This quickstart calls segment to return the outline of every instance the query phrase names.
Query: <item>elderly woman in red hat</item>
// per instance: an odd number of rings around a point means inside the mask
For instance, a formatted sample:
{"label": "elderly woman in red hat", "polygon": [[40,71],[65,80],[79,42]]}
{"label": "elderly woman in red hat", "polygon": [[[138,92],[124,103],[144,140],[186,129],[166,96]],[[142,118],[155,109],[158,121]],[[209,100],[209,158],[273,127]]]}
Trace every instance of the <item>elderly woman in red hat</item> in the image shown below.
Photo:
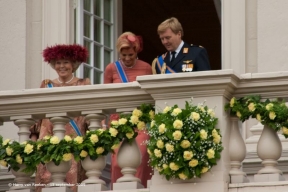
{"label": "elderly woman in red hat", "polygon": [[[118,37],[117,44],[117,50],[119,54],[119,60],[113,63],[108,64],[105,70],[104,75],[104,83],[124,83],[131,82],[135,81],[137,76],[148,75],[152,75],[152,68],[148,63],[138,59],[138,53],[142,51],[142,38],[130,32],[125,32]],[[149,155],[148,156],[146,145],[143,144],[144,141],[148,140],[148,135],[143,131],[139,131],[136,140],[140,149],[142,156],[142,163],[138,168],[135,176],[139,178],[144,186],[147,187],[147,180],[151,179],[151,175],[152,171],[151,167],[148,165]],[[112,154],[111,165],[111,183],[115,183],[117,179],[122,176],[120,168],[117,163],[117,155],[118,151],[114,151],[117,153]],[[113,114],[110,116],[110,120],[119,120],[119,114]]]}
{"label": "elderly woman in red hat", "polygon": [[[81,63],[86,61],[88,56],[88,52],[86,48],[76,44],[71,45],[57,45],[45,48],[43,52],[44,61],[48,62],[53,69],[57,72],[58,76],[56,79],[51,80],[49,79],[43,80],[40,87],[43,88],[49,88],[67,86],[75,86],[90,85],[90,81],[88,78],[82,79],[75,77],[73,73],[75,72]],[[87,127],[84,117],[80,117],[74,118],[74,125],[69,123],[65,125],[66,133],[64,134],[75,137],[79,135],[85,135]],[[51,122],[47,119],[42,119],[38,124],[31,129],[31,138],[39,137],[41,139],[48,135],[53,135],[53,126]],[[85,173],[80,164],[75,162],[72,158],[72,165],[69,171],[66,176],[66,182],[72,184],[81,183],[85,177]],[[40,164],[37,169],[35,184],[46,184],[50,182],[50,178],[51,174],[47,171],[46,167]],[[72,186],[72,191],[77,191],[77,186],[76,185]],[[36,192],[41,191],[42,187],[36,187]]]}

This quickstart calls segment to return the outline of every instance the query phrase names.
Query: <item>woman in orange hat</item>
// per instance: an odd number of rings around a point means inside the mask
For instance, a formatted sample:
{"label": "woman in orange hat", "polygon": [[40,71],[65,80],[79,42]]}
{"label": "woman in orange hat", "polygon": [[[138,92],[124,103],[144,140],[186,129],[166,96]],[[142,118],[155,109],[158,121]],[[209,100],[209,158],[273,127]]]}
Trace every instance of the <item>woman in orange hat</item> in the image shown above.
{"label": "woman in orange hat", "polygon": [[[49,88],[67,86],[75,86],[90,85],[90,81],[88,78],[82,79],[75,77],[74,73],[78,68],[81,63],[86,61],[88,56],[88,52],[86,48],[76,44],[71,45],[57,45],[45,48],[43,52],[44,61],[48,62],[53,69],[57,72],[58,76],[56,79],[51,80],[49,79],[43,80],[40,87],[43,88]],[[81,166],[81,164],[76,162],[72,158],[72,165],[69,171],[66,176],[66,182],[70,184],[76,184],[71,187],[72,191],[77,191],[76,183],[81,183],[85,178],[85,173]],[[53,135],[53,126],[49,119],[42,119],[31,130],[31,138],[37,138],[41,139],[48,135]],[[66,132],[65,135],[69,135],[75,137],[79,135],[85,135],[87,128],[84,117],[80,116],[73,119],[76,124],[77,125],[72,127],[69,123],[65,125]],[[51,174],[47,170],[45,165],[40,164],[37,169],[35,184],[46,184],[50,182]],[[43,187],[36,186],[36,192],[40,192]]]}
{"label": "woman in orange hat", "polygon": [[[104,75],[104,83],[124,83],[136,81],[136,76],[148,75],[152,75],[152,68],[148,63],[138,59],[138,53],[142,51],[142,42],[141,37],[137,36],[130,32],[125,32],[118,37],[117,44],[117,50],[119,54],[119,60],[113,63],[108,64],[105,70]],[[140,149],[142,156],[142,160],[141,164],[138,168],[135,176],[139,178],[144,186],[147,187],[147,180],[151,179],[152,174],[152,170],[148,163],[149,157],[146,146],[142,143],[150,138],[144,131],[139,131],[136,140]],[[116,182],[116,180],[122,176],[120,167],[118,165],[117,160],[117,156],[118,150],[116,150],[111,159],[111,182],[112,184]],[[110,120],[119,120],[119,115],[117,114],[110,115]]]}

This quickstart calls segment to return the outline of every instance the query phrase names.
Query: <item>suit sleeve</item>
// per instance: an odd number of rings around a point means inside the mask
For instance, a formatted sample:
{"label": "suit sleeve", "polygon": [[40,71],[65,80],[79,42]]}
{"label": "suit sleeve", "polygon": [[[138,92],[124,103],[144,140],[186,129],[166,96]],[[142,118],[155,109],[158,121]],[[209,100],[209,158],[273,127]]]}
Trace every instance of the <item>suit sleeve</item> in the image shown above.
{"label": "suit sleeve", "polygon": [[195,62],[197,65],[196,71],[200,71],[211,70],[211,69],[208,56],[207,52],[205,48],[201,48],[201,49],[196,59],[196,62]]}

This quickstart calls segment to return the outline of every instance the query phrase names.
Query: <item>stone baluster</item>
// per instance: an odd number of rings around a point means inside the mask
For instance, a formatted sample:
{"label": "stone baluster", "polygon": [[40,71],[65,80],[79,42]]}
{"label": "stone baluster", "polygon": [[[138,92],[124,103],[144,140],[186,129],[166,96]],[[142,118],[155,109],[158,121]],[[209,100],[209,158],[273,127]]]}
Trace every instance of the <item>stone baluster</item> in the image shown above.
{"label": "stone baluster", "polygon": [[229,143],[229,147],[230,161],[231,169],[229,173],[231,178],[231,183],[240,183],[249,182],[249,181],[245,173],[240,169],[243,161],[245,159],[246,153],[246,146],[242,137],[240,133],[238,123],[239,119],[236,117],[230,117],[231,127],[230,139]]}
{"label": "stone baluster", "polygon": [[[86,173],[87,179],[83,181],[82,180],[83,186],[78,186],[78,192],[92,191],[96,190],[97,191],[106,191],[107,187],[105,181],[100,178],[104,169],[106,165],[106,156],[103,156],[99,157],[95,160],[91,160],[89,155],[82,161],[81,162],[82,166],[86,171]],[[86,115],[85,118],[89,123],[89,127],[88,127],[90,131],[94,131],[98,129],[102,128],[101,121],[105,119],[106,116],[102,110],[97,110],[95,111],[84,111],[83,110],[82,115]]]}
{"label": "stone baluster", "polygon": [[[51,192],[55,191],[54,187],[58,187],[57,191],[69,191],[68,185],[67,184],[64,180],[66,176],[66,174],[70,169],[71,165],[71,161],[66,162],[62,161],[59,165],[55,165],[53,161],[46,163],[46,167],[47,169],[51,174],[51,182],[47,185],[45,186],[47,187],[42,189],[43,192]],[[46,117],[50,119],[50,120],[53,125],[53,135],[58,137],[60,141],[64,138],[66,130],[65,131],[65,126],[70,120],[66,113],[58,113],[56,114],[47,114]]]}
{"label": "stone baluster", "polygon": [[282,152],[282,144],[280,140],[276,131],[270,127],[264,124],[264,128],[257,145],[257,153],[259,157],[262,161],[263,168],[259,170],[257,174],[254,175],[254,181],[257,182],[281,181],[285,180],[284,176],[282,175],[282,171],[277,168],[278,160],[281,156]]}
{"label": "stone baluster", "polygon": [[[123,175],[123,176],[118,179],[117,179],[116,183],[113,184],[113,190],[134,189],[144,188],[139,178],[135,177],[135,173],[137,172],[137,168],[140,166],[142,157],[139,147],[135,139],[131,144],[124,140],[121,144],[117,156],[117,161]],[[118,109],[117,112],[131,114],[131,111],[135,110],[134,109],[134,108],[121,108],[123,109]]]}
{"label": "stone baluster", "polygon": [[[21,171],[24,169],[25,169],[25,164],[21,164],[20,167],[21,168],[17,171],[11,170],[11,172],[15,177],[15,185],[11,186],[9,190],[19,190],[32,191],[33,189],[33,185],[29,182],[31,182],[31,177],[34,173],[33,172],[29,173],[25,173]],[[11,117],[11,120],[14,120],[14,123],[19,129],[18,133],[19,137],[19,143],[22,143],[29,140],[30,132],[30,127],[35,124],[35,121],[30,116],[26,118],[22,117]]]}

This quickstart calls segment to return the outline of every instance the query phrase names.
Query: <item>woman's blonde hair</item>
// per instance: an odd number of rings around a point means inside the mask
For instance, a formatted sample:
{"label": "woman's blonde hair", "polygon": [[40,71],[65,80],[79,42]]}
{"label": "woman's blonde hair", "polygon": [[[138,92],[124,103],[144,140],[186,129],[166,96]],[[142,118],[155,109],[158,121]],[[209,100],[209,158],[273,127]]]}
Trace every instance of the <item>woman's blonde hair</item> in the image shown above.
{"label": "woman's blonde hair", "polygon": [[117,44],[116,47],[119,54],[123,48],[133,48],[138,54],[142,49],[142,44],[141,46],[142,40],[139,36],[137,36],[131,32],[125,32],[119,36],[117,40]]}
{"label": "woman's blonde hair", "polygon": [[157,30],[158,34],[158,35],[165,32],[169,27],[175,35],[176,34],[180,31],[181,33],[181,37],[185,36],[184,35],[183,29],[181,24],[178,20],[177,18],[173,17],[170,18],[164,21],[159,25]]}

